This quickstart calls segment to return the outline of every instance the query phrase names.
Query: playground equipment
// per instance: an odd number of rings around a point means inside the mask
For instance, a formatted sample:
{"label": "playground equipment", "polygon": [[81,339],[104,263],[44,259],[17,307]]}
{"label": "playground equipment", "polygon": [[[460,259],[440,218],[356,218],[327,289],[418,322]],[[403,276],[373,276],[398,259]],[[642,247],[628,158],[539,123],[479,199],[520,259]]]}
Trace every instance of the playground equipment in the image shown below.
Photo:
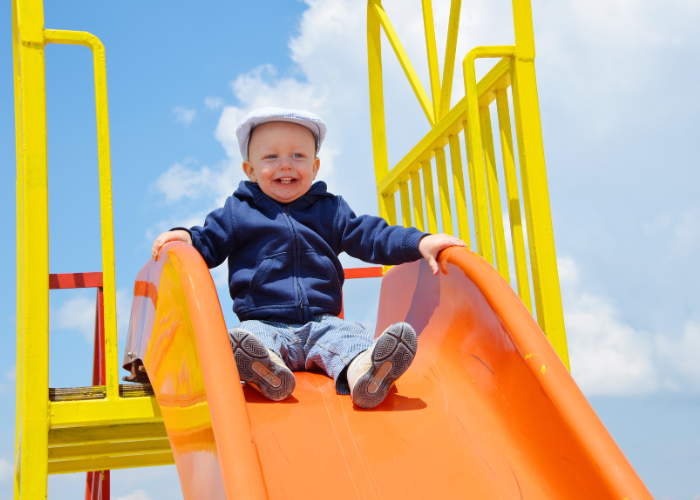
{"label": "playground equipment", "polygon": [[[372,412],[354,409],[349,398],[337,395],[329,378],[312,373],[298,373],[295,394],[283,403],[272,404],[240,384],[226,335],[226,328],[211,277],[197,251],[184,244],[167,244],[158,262],[149,261],[136,278],[125,365],[137,376],[142,362],[152,385],[119,385],[109,144],[104,48],[97,38],[87,33],[44,29],[42,0],[12,0],[17,147],[18,349],[15,498],[45,498],[47,473],[88,472],[86,499],[109,499],[109,469],[176,463],[185,498],[407,497],[540,498],[652,498],[570,377],[548,198],[534,68],[534,38],[529,0],[513,0],[516,42],[514,46],[476,47],[463,60],[466,97],[450,108],[461,0],[452,0],[442,85],[440,81],[430,0],[422,0],[432,99],[424,91],[379,0],[368,0],[368,54],[372,132],[380,213],[391,223],[397,223],[395,192],[400,192],[401,222],[434,231],[453,232],[452,209],[456,210],[457,234],[470,245],[467,196],[462,169],[460,133],[464,130],[477,253],[454,248],[440,255],[441,274],[433,278],[423,263],[380,269],[348,270],[346,277],[383,276],[377,331],[396,321],[410,321],[419,333],[419,355],[386,401]],[[103,262],[102,273],[49,275],[44,47],[46,43],[85,45],[94,52]],[[98,288],[93,387],[48,389],[48,293],[50,288],[91,287]],[[431,125],[431,131],[391,170],[386,151],[380,33],[383,28]],[[496,100],[518,295],[511,289],[489,106]],[[527,257],[520,214],[520,186],[523,196],[537,324],[532,316]],[[507,88],[511,87],[522,187],[517,181]],[[501,58],[482,80],[476,83],[474,59],[484,57]],[[450,195],[445,147],[449,144],[454,196]],[[437,183],[433,181],[432,157],[436,159]]]}

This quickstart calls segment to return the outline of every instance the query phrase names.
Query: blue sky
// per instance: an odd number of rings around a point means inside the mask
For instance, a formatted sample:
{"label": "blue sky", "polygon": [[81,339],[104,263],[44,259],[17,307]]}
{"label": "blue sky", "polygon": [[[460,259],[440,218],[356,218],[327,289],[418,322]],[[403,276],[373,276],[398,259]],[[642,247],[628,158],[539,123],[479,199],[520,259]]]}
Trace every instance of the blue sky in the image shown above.
{"label": "blue sky", "polygon": [[[700,172],[695,148],[700,100],[697,94],[700,6],[697,1],[605,0],[533,0],[539,94],[553,217],[573,375],[656,499],[700,499],[700,306],[696,260],[700,246],[700,203],[696,195]],[[330,127],[319,174],[359,212],[376,213],[368,109],[364,2],[351,0],[131,3],[66,0],[45,2],[46,28],[90,31],[106,45],[110,111],[120,344],[124,344],[133,278],[148,258],[152,238],[170,226],[196,223],[227,196],[242,177],[233,134],[237,119],[249,109],[270,104],[307,108],[320,114]],[[46,50],[50,203],[50,272],[92,271],[101,269],[91,55],[85,47],[49,46]],[[4,43],[0,100],[0,151],[5,161],[0,184],[0,205],[9,237],[2,249],[0,320],[6,332],[0,352],[0,400],[6,410],[0,414],[0,499],[10,498],[14,435],[15,297],[15,158],[10,9],[0,31]],[[51,387],[88,385],[91,376],[92,293],[54,290],[51,294]],[[429,127],[388,46],[385,48],[389,161],[394,165]],[[509,1],[478,0],[464,4],[458,58],[474,45],[513,43]],[[179,498],[176,474],[173,467],[114,472],[113,499],[152,500]],[[428,84],[419,2],[383,2],[426,88]],[[372,326],[378,293],[376,280],[346,286],[347,315]],[[49,499],[74,498],[82,489],[83,475],[51,476]],[[449,1],[434,0],[439,55],[443,53]],[[213,271],[228,324],[236,324],[220,271]],[[462,94],[461,71],[456,71],[454,103]]]}

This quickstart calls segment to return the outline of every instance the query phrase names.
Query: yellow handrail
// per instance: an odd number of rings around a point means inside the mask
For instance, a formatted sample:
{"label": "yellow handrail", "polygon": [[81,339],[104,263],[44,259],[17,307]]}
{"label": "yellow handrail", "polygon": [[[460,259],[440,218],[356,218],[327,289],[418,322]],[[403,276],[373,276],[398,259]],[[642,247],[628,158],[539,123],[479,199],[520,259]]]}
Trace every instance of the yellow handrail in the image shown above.
{"label": "yellow handrail", "polygon": [[[462,60],[466,96],[450,109],[454,65],[461,0],[451,0],[442,84],[440,85],[431,0],[422,0],[429,76],[431,84],[432,104],[423,88],[379,0],[368,0],[368,35],[370,96],[375,167],[380,214],[391,224],[397,223],[395,193],[400,191],[401,223],[434,232],[441,231],[450,234],[454,232],[453,209],[457,216],[456,233],[471,247],[470,227],[459,134],[464,131],[476,250],[510,282],[509,258],[513,263],[519,296],[528,309],[532,311],[527,255],[521,216],[521,197],[526,218],[530,267],[537,320],[564,363],[569,366],[550,211],[534,70],[534,38],[529,0],[513,0],[516,41],[514,45],[475,47]],[[380,26],[384,30],[431,125],[431,130],[390,170],[387,159],[380,38]],[[496,100],[505,193],[501,193],[490,106]],[[516,172],[508,97],[508,88],[512,89],[521,185]],[[474,63],[477,58],[497,58],[501,60],[477,83]],[[512,253],[509,257],[503,219],[502,195],[506,201]],[[451,181],[454,193],[450,193],[446,147],[450,148]],[[434,156],[437,181],[435,186],[432,161]]]}
{"label": "yellow handrail", "polygon": [[90,48],[93,54],[97,130],[101,228],[105,332],[106,395],[107,399],[117,398],[119,394],[119,358],[117,337],[115,267],[114,260],[114,239],[110,149],[105,50],[101,41],[95,36],[86,32],[46,29],[44,33],[45,43],[80,45]]}

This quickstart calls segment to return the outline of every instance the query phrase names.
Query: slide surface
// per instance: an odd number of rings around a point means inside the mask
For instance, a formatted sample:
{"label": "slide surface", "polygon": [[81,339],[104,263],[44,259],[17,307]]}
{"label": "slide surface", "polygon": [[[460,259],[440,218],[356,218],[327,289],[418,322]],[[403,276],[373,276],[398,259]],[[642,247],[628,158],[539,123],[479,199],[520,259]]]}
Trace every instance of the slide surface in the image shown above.
{"label": "slide surface", "polygon": [[441,274],[433,277],[425,261],[392,268],[383,278],[376,335],[395,321],[408,321],[419,334],[417,358],[380,406],[370,411],[356,408],[349,397],[336,395],[332,380],[320,373],[296,372],[297,386],[292,396],[282,403],[269,402],[255,391],[240,384],[214,285],[203,261],[191,246],[167,244],[159,261],[146,264],[137,277],[125,366],[138,357],[144,362],[162,411],[186,499],[262,498],[405,499],[459,498],[488,499],[652,499],[650,494],[623,455],[514,291],[488,263],[467,249],[449,249],[440,255]]}

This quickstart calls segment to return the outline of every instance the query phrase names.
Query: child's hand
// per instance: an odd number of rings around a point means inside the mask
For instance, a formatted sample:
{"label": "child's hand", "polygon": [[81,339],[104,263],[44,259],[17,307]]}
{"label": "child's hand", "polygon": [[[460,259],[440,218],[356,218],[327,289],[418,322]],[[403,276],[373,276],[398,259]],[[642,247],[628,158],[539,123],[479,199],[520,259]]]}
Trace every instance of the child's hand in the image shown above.
{"label": "child's hand", "polygon": [[165,244],[172,241],[180,241],[185,243],[192,244],[191,236],[187,231],[181,230],[176,230],[163,233],[157,237],[153,245],[152,250],[152,256],[154,260],[158,260],[161,248]]}
{"label": "child's hand", "polygon": [[454,246],[466,247],[466,245],[461,239],[445,234],[437,234],[435,235],[429,235],[424,237],[420,240],[418,248],[421,254],[428,262],[432,270],[434,275],[437,275],[439,270],[436,258],[439,252],[447,248]]}

